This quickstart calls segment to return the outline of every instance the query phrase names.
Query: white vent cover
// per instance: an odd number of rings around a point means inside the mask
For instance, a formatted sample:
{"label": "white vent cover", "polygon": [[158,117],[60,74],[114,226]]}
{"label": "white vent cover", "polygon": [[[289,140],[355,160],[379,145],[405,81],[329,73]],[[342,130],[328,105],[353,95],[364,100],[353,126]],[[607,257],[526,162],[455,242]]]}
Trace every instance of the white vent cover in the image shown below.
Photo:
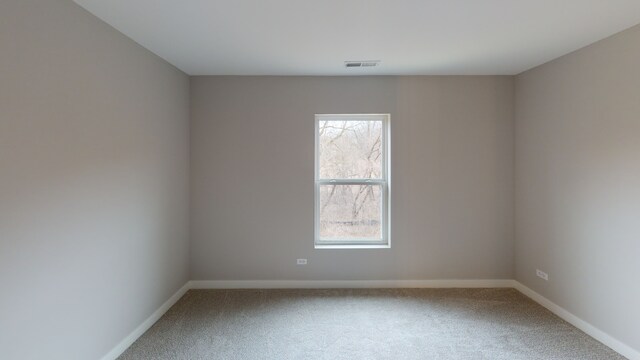
{"label": "white vent cover", "polygon": [[350,68],[370,67],[374,67],[378,65],[380,62],[380,60],[368,60],[366,61],[345,61],[345,67]]}

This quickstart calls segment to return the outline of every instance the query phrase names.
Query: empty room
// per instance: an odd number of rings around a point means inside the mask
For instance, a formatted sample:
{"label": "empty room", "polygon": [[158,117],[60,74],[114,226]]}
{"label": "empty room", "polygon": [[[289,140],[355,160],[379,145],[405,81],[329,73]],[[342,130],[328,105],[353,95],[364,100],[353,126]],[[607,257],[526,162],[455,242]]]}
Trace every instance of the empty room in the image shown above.
{"label": "empty room", "polygon": [[0,360],[294,360],[365,360],[422,359],[486,360],[640,359],[640,0],[0,0]]}

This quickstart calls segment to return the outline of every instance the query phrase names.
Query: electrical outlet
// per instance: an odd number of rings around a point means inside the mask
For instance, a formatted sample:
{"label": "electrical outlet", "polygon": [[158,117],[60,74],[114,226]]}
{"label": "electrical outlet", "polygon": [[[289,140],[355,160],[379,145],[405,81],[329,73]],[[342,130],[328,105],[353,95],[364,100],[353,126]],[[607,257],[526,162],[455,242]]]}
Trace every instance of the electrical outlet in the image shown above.
{"label": "electrical outlet", "polygon": [[307,259],[297,259],[297,265],[306,265],[307,263]]}
{"label": "electrical outlet", "polygon": [[536,271],[536,275],[546,281],[548,281],[548,274],[538,269]]}

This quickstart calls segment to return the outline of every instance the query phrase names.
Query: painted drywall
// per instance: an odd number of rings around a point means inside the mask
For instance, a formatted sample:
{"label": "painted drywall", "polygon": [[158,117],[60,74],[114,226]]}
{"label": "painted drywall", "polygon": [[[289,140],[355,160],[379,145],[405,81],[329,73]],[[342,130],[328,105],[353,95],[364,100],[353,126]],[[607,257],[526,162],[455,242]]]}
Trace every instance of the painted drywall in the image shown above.
{"label": "painted drywall", "polygon": [[188,280],[188,143],[189,81],[187,76],[88,13],[70,0],[2,0],[0,8],[0,359],[99,359],[140,324]]}
{"label": "painted drywall", "polygon": [[[191,77],[191,242],[191,275],[194,280],[342,280],[485,279],[513,278],[513,77],[216,77]],[[314,198],[314,117],[315,113],[391,113],[391,248],[366,250],[317,250],[313,248]],[[308,266],[296,266],[296,258],[308,258]]]}
{"label": "painted drywall", "polygon": [[[635,349],[640,349],[640,226],[640,25],[619,34],[520,75],[516,81],[516,248],[517,280],[581,318]],[[549,273],[548,282],[535,276],[536,268]]]}

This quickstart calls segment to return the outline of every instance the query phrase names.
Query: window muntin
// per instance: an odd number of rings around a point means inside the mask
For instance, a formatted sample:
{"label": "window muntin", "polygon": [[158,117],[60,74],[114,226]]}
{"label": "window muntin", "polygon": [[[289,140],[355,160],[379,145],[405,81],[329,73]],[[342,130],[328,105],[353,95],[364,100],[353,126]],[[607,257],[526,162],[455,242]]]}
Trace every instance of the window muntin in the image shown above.
{"label": "window muntin", "polygon": [[389,116],[382,114],[350,115],[316,115],[315,140],[316,145],[315,194],[315,247],[342,245],[364,246],[375,245],[388,245],[389,220],[388,132]]}

